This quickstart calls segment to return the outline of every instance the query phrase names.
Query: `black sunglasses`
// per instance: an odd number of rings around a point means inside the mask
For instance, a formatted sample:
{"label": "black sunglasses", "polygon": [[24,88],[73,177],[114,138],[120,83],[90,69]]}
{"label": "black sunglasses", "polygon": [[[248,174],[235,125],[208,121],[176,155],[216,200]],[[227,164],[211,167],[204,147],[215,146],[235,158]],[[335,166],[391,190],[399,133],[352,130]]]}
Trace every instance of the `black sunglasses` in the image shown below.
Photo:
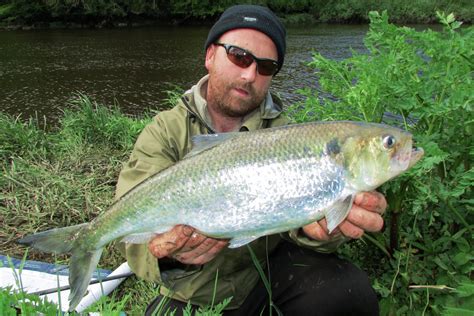
{"label": "black sunglasses", "polygon": [[269,76],[273,76],[278,72],[279,68],[277,61],[270,59],[266,59],[258,58],[248,51],[242,48],[233,45],[220,43],[216,42],[215,45],[221,46],[225,48],[227,55],[228,59],[233,63],[238,66],[242,68],[247,68],[255,61],[257,65],[257,70],[260,75]]}

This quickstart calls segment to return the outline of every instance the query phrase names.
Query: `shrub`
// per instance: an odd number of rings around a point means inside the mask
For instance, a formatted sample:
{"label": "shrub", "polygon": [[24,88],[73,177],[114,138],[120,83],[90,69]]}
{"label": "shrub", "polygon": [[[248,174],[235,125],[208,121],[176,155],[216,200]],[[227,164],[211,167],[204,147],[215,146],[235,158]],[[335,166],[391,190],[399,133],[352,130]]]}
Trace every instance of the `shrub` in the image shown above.
{"label": "shrub", "polygon": [[473,111],[474,91],[472,81],[474,49],[474,31],[472,27],[460,28],[461,23],[456,21],[453,15],[437,14],[444,28],[440,33],[430,30],[419,31],[406,27],[399,27],[389,24],[387,13],[370,12],[371,25],[365,41],[369,54],[353,53],[353,57],[340,61],[329,60],[316,52],[310,65],[319,79],[320,89],[309,88],[299,91],[306,97],[305,101],[290,108],[289,112],[294,121],[327,120],[355,120],[387,123],[400,126],[412,132],[418,145],[425,149],[425,158],[408,173],[383,187],[390,207],[386,218],[389,229],[368,237],[378,248],[369,247],[359,242],[346,247],[343,252],[364,267],[369,268],[376,280],[374,284],[380,296],[383,314],[441,313],[446,306],[467,311],[473,308],[472,296],[461,298],[455,295],[452,289],[471,284],[473,261],[472,235],[474,231],[472,186],[474,175],[472,164],[474,151],[473,144],[474,120]]}

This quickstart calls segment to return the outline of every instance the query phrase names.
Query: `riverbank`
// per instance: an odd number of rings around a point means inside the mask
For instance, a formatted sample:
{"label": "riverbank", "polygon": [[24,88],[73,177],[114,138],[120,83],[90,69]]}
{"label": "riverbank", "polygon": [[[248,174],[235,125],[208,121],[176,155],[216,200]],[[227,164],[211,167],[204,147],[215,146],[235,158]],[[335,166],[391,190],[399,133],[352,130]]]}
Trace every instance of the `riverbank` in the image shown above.
{"label": "riverbank", "polygon": [[[212,4],[206,3],[195,4],[184,1],[162,1],[158,4],[154,1],[135,1],[133,6],[124,1],[110,0],[70,2],[64,1],[47,2],[11,1],[0,1],[0,28],[12,30],[20,29],[57,28],[84,28],[129,27],[149,25],[211,25],[219,16],[228,5],[226,1],[217,1]],[[373,2],[369,0],[315,1],[308,3],[304,1],[287,1],[269,0],[257,2],[271,8],[282,20],[287,25],[309,25],[321,23],[369,23],[369,11],[382,11],[387,10],[391,22],[399,24],[428,24],[437,22],[436,11],[442,11],[455,14],[457,20],[471,25],[474,15],[474,6],[467,0],[453,2],[448,0],[427,1],[421,0],[404,0],[395,2],[387,0]]]}

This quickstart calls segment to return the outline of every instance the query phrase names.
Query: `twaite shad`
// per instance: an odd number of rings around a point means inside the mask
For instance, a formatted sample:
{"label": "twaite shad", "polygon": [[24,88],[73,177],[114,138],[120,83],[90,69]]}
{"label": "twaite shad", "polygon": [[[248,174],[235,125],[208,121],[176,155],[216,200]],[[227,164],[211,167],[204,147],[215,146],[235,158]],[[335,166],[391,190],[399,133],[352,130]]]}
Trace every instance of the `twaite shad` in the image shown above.
{"label": "twaite shad", "polygon": [[47,252],[60,253],[72,253],[70,264],[70,311],[74,309],[83,297],[105,245],[118,238],[126,242],[145,243],[155,234],[164,232],[179,224],[186,224],[211,237],[230,239],[230,248],[240,247],[262,236],[287,231],[326,218],[330,232],[347,217],[356,192],[372,190],[408,169],[422,157],[423,149],[412,149],[412,135],[400,129],[380,124],[360,123],[348,121],[298,124],[244,133],[235,133],[195,136],[193,150],[182,160],[141,183],[111,206],[109,210],[89,223],[50,230],[25,237],[19,242]]}

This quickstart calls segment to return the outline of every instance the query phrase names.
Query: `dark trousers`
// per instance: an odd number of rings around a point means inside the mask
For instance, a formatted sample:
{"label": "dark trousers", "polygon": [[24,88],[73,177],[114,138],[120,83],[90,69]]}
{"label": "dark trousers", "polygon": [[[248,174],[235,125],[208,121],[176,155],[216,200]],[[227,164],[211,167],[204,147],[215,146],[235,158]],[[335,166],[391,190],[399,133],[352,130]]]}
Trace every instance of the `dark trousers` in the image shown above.
{"label": "dark trousers", "polygon": [[[289,242],[282,242],[270,256],[270,274],[272,289],[272,301],[284,315],[379,315],[379,310],[377,298],[366,274],[352,264],[339,258],[333,254],[322,254],[299,247]],[[262,315],[269,315],[269,303],[268,294],[263,282],[259,281],[239,309],[225,311],[223,315],[260,315],[263,309]],[[176,315],[182,315],[182,310],[187,304],[172,299],[165,309],[176,310]],[[157,297],[147,308],[146,315],[152,315],[163,297]],[[271,315],[279,315],[274,309]]]}

